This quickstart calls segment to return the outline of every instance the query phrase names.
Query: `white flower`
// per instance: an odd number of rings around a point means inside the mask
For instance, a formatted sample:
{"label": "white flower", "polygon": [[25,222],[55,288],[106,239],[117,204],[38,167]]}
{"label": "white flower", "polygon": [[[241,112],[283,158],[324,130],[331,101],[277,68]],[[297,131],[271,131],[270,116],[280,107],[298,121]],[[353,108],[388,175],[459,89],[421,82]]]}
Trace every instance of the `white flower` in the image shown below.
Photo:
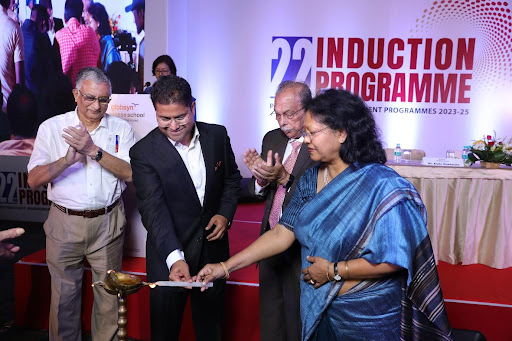
{"label": "white flower", "polygon": [[473,148],[476,150],[482,151],[485,150],[485,146],[486,146],[484,142],[485,141],[480,140],[473,142]]}
{"label": "white flower", "polygon": [[508,155],[511,156],[512,156],[512,145],[503,145],[503,152]]}

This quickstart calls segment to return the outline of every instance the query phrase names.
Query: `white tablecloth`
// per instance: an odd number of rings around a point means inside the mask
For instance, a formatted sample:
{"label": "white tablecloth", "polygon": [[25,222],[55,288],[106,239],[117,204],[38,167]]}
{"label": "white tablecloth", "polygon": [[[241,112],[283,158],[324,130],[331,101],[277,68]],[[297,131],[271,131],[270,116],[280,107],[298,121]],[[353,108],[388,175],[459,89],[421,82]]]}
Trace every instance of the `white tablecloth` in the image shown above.
{"label": "white tablecloth", "polygon": [[497,269],[512,267],[512,167],[503,166],[499,169],[484,169],[477,166],[460,168],[450,167],[423,166],[416,162],[411,162],[407,164],[396,164],[391,162],[388,165],[412,183],[420,194],[427,208],[428,220],[428,229],[436,259],[453,264],[484,264]]}

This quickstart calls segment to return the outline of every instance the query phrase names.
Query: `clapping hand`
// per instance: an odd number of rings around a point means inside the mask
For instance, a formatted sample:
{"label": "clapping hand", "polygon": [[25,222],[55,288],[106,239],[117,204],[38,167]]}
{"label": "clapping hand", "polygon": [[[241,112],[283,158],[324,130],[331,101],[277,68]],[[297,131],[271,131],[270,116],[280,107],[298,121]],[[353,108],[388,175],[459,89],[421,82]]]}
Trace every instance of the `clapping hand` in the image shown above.
{"label": "clapping hand", "polygon": [[72,147],[79,153],[84,155],[93,156],[96,154],[98,147],[94,143],[89,133],[84,124],[80,120],[79,126],[75,127],[70,126],[62,130],[67,134],[63,134],[62,136],[68,144]]}
{"label": "clapping hand", "polygon": [[[267,180],[263,178],[258,176],[254,171],[256,167],[257,166],[266,162],[264,161],[254,148],[250,149],[248,148],[244,154],[244,162],[254,177],[257,179],[260,186],[265,186],[269,183],[268,182]],[[272,163],[271,157],[272,151],[269,151],[270,155],[270,160],[266,161],[270,161],[270,165],[272,164],[271,161]]]}
{"label": "clapping hand", "polygon": [[70,166],[82,159],[84,156],[76,151],[76,149],[69,145],[68,150],[65,156],[65,160],[67,165]]}
{"label": "clapping hand", "polygon": [[244,154],[244,162],[257,180],[260,186],[264,186],[270,182],[275,181],[283,185],[286,183],[287,177],[287,173],[283,165],[280,157],[278,153],[274,154],[275,162],[273,166],[272,154],[274,153],[270,149],[267,153],[267,158],[265,162],[254,149],[248,149]]}

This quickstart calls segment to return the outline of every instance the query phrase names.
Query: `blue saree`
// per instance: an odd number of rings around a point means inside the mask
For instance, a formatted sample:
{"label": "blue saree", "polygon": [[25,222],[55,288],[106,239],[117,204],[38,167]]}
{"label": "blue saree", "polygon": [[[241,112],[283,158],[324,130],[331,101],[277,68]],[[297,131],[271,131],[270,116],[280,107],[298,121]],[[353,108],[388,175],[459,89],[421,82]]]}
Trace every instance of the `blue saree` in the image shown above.
{"label": "blue saree", "polygon": [[426,228],[426,210],[415,188],[390,168],[379,164],[355,164],[351,165],[316,194],[318,167],[311,168],[302,176],[292,199],[281,218],[280,223],[293,231],[302,248],[302,268],[310,266],[305,256],[319,256],[332,262],[359,258],[363,258],[372,264],[387,263],[398,265],[405,270],[386,277],[362,281],[342,295],[336,295],[344,282],[330,282],[317,289],[301,281],[301,312],[303,340],[451,340],[451,331],[447,318],[429,237]]}

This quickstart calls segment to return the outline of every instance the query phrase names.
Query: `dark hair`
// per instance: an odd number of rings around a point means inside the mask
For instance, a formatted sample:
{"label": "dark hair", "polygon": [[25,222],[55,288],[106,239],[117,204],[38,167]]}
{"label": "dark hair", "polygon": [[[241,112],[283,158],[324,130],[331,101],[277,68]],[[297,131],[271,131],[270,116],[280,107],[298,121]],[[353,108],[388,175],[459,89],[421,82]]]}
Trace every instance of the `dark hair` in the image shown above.
{"label": "dark hair", "polygon": [[48,22],[49,18],[49,15],[46,7],[45,7],[41,5],[38,4],[34,5],[31,11],[31,19],[35,13],[36,21],[40,22],[44,20]]}
{"label": "dark hair", "polygon": [[287,80],[289,81],[284,81],[280,83],[276,92],[276,96],[282,92],[288,89],[292,89],[295,88],[298,92],[302,106],[304,107],[310,102],[312,98],[312,94],[310,89],[308,85],[306,83],[302,82],[295,81],[291,81]]}
{"label": "dark hair", "polygon": [[10,4],[10,0],[0,0],[0,5],[5,8],[7,9],[8,8]]}
{"label": "dark hair", "polygon": [[190,107],[192,103],[192,99],[191,88],[188,82],[179,76],[169,75],[162,77],[154,83],[151,89],[151,99],[154,106],[156,103],[163,104],[178,103]]}
{"label": "dark hair", "polygon": [[66,113],[75,109],[76,105],[73,93],[73,85],[70,79],[61,72],[55,72],[49,76],[48,83],[52,85],[43,88],[41,95],[43,99],[43,111],[40,115],[39,120],[39,124],[49,118],[57,115]]}
{"label": "dark hair", "polygon": [[7,102],[7,115],[9,123],[9,127],[11,134],[22,137],[27,138],[35,137],[38,125],[38,115],[37,117],[38,109],[36,99],[33,93],[24,85],[16,84],[13,88]]}
{"label": "dark hair", "polygon": [[39,0],[39,5],[41,5],[45,7],[47,9],[53,9],[52,4],[52,0]]}
{"label": "dark hair", "polygon": [[341,158],[345,163],[350,164],[355,162],[368,163],[379,163],[384,164],[386,161],[386,155],[381,143],[378,129],[373,116],[370,110],[361,98],[345,90],[341,90],[329,89],[314,98],[307,104],[306,109],[314,119],[326,125],[331,129],[341,131],[345,131],[347,135],[345,142],[341,145],[339,153]]}
{"label": "dark hair", "polygon": [[169,68],[172,75],[177,75],[177,69],[173,60],[170,56],[166,55],[161,55],[155,59],[152,65],[152,72],[154,77],[155,75],[155,71],[158,64],[163,63],[167,64]]}
{"label": "dark hair", "polygon": [[83,10],[83,4],[82,0],[66,0],[65,4],[64,15],[65,21],[69,21],[71,18],[75,18],[80,21]]}
{"label": "dark hair", "polygon": [[112,31],[110,26],[109,17],[104,6],[99,3],[92,3],[88,8],[89,13],[92,17],[99,25],[98,29],[98,33],[100,36],[111,35]]}
{"label": "dark hair", "polygon": [[131,67],[125,63],[120,61],[116,61],[111,63],[107,71],[107,75],[111,82],[112,86],[112,94],[129,94],[132,85],[138,88],[139,82],[138,74]]}

